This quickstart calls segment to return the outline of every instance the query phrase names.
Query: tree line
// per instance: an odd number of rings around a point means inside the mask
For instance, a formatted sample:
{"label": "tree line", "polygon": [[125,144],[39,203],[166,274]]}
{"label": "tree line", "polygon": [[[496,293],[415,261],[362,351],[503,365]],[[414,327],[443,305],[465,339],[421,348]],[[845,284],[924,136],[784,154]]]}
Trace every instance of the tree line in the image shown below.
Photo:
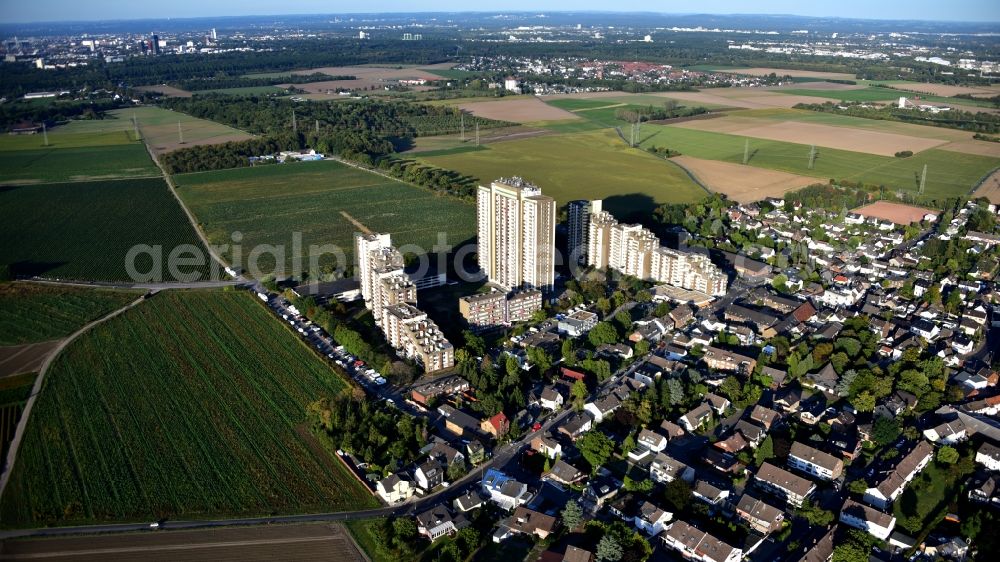
{"label": "tree line", "polygon": [[197,91],[244,87],[274,86],[280,84],[304,84],[324,81],[347,80],[356,80],[356,75],[332,75],[316,72],[307,75],[297,74],[287,74],[275,76],[261,77],[236,76],[222,75],[205,78],[193,78],[173,81],[170,85],[188,91]]}

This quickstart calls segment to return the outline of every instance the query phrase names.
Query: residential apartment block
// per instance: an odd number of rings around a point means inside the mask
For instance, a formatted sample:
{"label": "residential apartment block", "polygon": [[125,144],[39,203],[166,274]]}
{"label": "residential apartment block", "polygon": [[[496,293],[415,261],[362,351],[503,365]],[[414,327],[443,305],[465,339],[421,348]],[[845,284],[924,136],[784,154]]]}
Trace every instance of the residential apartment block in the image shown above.
{"label": "residential apartment block", "polygon": [[885,509],[904,491],[906,486],[923,470],[930,461],[933,455],[933,447],[926,441],[921,440],[915,448],[903,458],[889,474],[877,485],[866,490],[863,499],[866,502],[881,509]]}
{"label": "residential apartment block", "polygon": [[799,442],[793,442],[787,462],[788,466],[807,473],[823,480],[829,481],[839,478],[843,471],[843,461],[839,458]]}
{"label": "residential apartment block", "polygon": [[816,487],[815,483],[787,471],[768,462],[764,462],[753,479],[760,488],[785,500],[791,505],[798,507],[815,491]]}
{"label": "residential apartment block", "polygon": [[865,531],[879,539],[886,540],[892,532],[896,522],[895,517],[859,503],[849,498],[844,504],[841,510],[839,520],[846,525]]}
{"label": "residential apartment block", "polygon": [[489,187],[479,186],[477,197],[478,258],[480,267],[490,281],[508,290],[520,288],[547,289],[554,283],[556,205],[555,200],[542,194],[541,189],[517,177],[500,179],[491,183]]}
{"label": "residential apartment block", "polygon": [[597,268],[616,270],[627,275],[718,296],[725,295],[727,288],[727,277],[706,255],[669,249],[661,246],[659,238],[655,234],[639,225],[620,224],[611,214],[605,211],[592,213],[589,223],[587,254],[587,264]]}
{"label": "residential apartment block", "polygon": [[522,322],[530,319],[533,313],[542,309],[542,292],[535,290],[520,291],[511,293],[499,290],[495,290],[487,293],[466,296],[459,299],[459,310],[465,320],[473,331],[480,331],[503,326],[508,326],[516,322]]}
{"label": "residential apartment block", "polygon": [[371,310],[376,323],[382,330],[389,344],[401,354],[419,362],[427,373],[452,367],[454,363],[454,350],[437,325],[415,306],[417,299],[417,287],[403,270],[403,255],[392,245],[390,234],[355,234],[355,241],[357,273],[366,307]]}
{"label": "residential apartment block", "polygon": [[662,536],[666,546],[680,553],[684,558],[701,562],[736,562],[742,559],[743,553],[741,549],[734,547],[699,529],[683,521],[678,520],[670,525]]}

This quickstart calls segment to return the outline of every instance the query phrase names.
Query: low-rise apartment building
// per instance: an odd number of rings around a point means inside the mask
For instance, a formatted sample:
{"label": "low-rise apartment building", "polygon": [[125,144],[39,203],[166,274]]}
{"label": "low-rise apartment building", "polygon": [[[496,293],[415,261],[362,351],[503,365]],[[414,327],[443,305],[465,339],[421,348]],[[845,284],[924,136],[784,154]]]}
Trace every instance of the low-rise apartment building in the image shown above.
{"label": "low-rise apartment building", "polygon": [[844,504],[841,510],[839,520],[846,525],[865,531],[881,540],[886,540],[892,532],[896,522],[895,517],[852,500],[848,499]]}
{"label": "low-rise apartment building", "polygon": [[683,521],[678,520],[671,524],[662,535],[665,545],[681,554],[686,559],[701,562],[737,562],[742,559],[743,553],[741,549],[734,547],[707,533]]}
{"label": "low-rise apartment building", "polygon": [[789,504],[799,508],[806,499],[812,495],[816,488],[816,484],[770,463],[764,462],[754,477],[755,483],[762,489],[784,500]]}
{"label": "low-rise apartment building", "polygon": [[905,488],[926,466],[930,461],[933,455],[933,447],[926,441],[921,440],[913,450],[900,460],[896,467],[876,486],[866,489],[863,499],[864,501],[880,509],[887,509],[890,504],[901,495]]}
{"label": "low-rise apartment building", "polygon": [[799,442],[793,442],[787,462],[788,466],[807,473],[826,481],[834,480],[840,477],[843,471],[844,464],[842,459]]}

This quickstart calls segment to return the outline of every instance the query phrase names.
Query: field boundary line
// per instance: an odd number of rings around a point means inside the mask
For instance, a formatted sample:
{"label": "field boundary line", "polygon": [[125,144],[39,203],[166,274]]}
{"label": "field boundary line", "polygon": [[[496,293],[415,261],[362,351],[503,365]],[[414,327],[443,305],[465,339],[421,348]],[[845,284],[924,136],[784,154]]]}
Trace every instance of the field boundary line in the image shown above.
{"label": "field boundary line", "polygon": [[343,210],[339,211],[340,215],[357,228],[363,233],[367,235],[375,234],[371,230],[362,223],[347,212]]}
{"label": "field boundary line", "polygon": [[666,161],[680,169],[697,185],[709,195],[715,193],[705,184],[690,170],[681,164],[676,162],[669,158],[665,158]]}
{"label": "field boundary line", "polygon": [[[161,172],[163,178],[167,184],[168,188],[187,217],[192,227],[211,257],[225,269],[229,268],[229,264],[222,259],[215,250],[198,224],[195,217],[185,204],[177,192],[176,187],[171,176],[155,154],[151,145],[146,141],[147,137],[140,126],[140,134],[142,134],[143,141],[150,156],[154,163]],[[245,281],[241,274],[236,276],[238,281]]]}
{"label": "field boundary line", "polygon": [[988,172],[984,175],[973,185],[971,189],[967,194],[972,195],[981,187],[995,174],[1000,170],[1000,166],[997,166]]}
{"label": "field boundary line", "polygon": [[85,325],[62,340],[43,362],[23,410],[10,445],[2,475],[0,475],[0,498],[9,482],[20,444],[23,439],[29,417],[36,400],[42,389],[43,382],[49,368],[54,361],[68,345],[81,335],[98,325],[117,316],[145,301],[146,295],[142,295],[127,305]]}

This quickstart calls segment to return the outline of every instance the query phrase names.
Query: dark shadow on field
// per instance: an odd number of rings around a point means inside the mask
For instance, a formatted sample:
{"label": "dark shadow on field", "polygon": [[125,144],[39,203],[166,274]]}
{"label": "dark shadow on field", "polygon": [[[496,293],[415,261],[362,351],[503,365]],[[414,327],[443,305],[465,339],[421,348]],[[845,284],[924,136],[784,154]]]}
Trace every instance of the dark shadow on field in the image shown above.
{"label": "dark shadow on field", "polygon": [[26,260],[25,261],[15,262],[9,265],[10,269],[10,274],[14,277],[27,277],[42,276],[51,271],[70,263],[68,262],[41,262]]}
{"label": "dark shadow on field", "polygon": [[0,194],[8,193],[21,188],[27,187],[27,185],[13,185],[7,184],[9,185],[0,185]]}
{"label": "dark shadow on field", "polygon": [[643,223],[647,222],[658,205],[652,197],[643,193],[631,193],[629,194],[619,194],[610,196],[603,199],[603,209],[609,212],[622,222],[633,222]]}
{"label": "dark shadow on field", "polygon": [[749,153],[746,160],[746,164],[749,164],[753,159],[757,153],[758,153],[759,149],[754,149],[749,152]]}

